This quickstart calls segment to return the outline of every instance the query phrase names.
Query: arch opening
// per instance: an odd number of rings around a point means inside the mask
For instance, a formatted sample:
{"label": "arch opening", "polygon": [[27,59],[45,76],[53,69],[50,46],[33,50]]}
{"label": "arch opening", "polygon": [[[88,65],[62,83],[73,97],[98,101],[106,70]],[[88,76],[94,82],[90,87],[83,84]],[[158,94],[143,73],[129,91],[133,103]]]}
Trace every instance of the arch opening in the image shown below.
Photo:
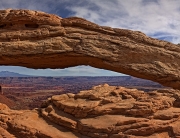
{"label": "arch opening", "polygon": [[[81,66],[71,67],[64,69],[38,69],[36,70],[23,67],[11,66],[0,66],[0,84],[2,84],[2,90],[4,95],[15,103],[16,106],[10,108],[15,109],[32,109],[36,108],[41,105],[42,101],[54,95],[66,93],[70,92],[71,93],[77,93],[83,90],[88,90],[95,86],[100,85],[107,83],[111,86],[122,86],[128,88],[134,88],[148,92],[159,89],[163,89],[164,87],[157,83],[151,81],[140,79],[130,76],[102,69],[99,69],[88,66]],[[17,100],[15,100],[19,98],[22,100],[18,100],[18,104],[19,103],[23,102],[17,106]],[[28,101],[25,99],[31,99]]]}
{"label": "arch opening", "polygon": [[[156,72],[154,72],[154,73],[146,70],[150,67],[145,64],[140,65],[137,69],[132,67],[128,67],[128,64],[126,65],[120,63],[119,61],[115,62],[108,61],[107,59],[103,60],[103,59],[91,56],[86,56],[82,54],[77,54],[70,52],[69,53],[53,54],[41,55],[43,54],[30,55],[26,56],[22,55],[18,55],[14,58],[15,57],[2,58],[5,60],[0,61],[1,66],[2,65],[10,65],[21,66],[34,69],[47,69],[45,68],[54,69],[62,69],[70,67],[78,66],[82,65],[94,67],[99,69],[103,69],[118,72],[124,74],[125,74],[139,78],[145,79],[157,82],[165,86],[169,86],[174,88],[178,88],[180,86],[176,83],[172,83],[174,82],[169,80],[165,81],[163,80],[164,78],[160,76],[157,76]],[[169,79],[173,79],[171,78],[166,78]]]}

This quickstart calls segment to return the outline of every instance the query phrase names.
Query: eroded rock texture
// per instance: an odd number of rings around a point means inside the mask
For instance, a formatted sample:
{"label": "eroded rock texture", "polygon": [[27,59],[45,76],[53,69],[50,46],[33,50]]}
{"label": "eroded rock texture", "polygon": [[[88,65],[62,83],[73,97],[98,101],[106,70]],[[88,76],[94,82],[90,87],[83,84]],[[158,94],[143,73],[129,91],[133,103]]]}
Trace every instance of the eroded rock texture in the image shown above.
{"label": "eroded rock texture", "polygon": [[133,89],[128,89],[123,87],[109,86],[106,84],[93,87],[92,90],[81,91],[80,93],[76,94],[71,93],[53,96],[42,104],[42,108],[33,110],[20,110],[22,111],[11,110],[6,106],[2,104],[0,106],[0,136],[9,138],[13,137],[22,138],[20,137],[33,138],[47,138],[51,137],[56,138],[144,138],[142,137],[151,138],[176,138],[180,137],[180,91],[178,90],[169,89],[159,90],[147,93]]}
{"label": "eroded rock texture", "polygon": [[80,65],[89,65],[94,67],[106,69],[131,75],[137,77],[152,80],[161,84],[175,88],[180,89],[180,47],[172,43],[151,38],[138,31],[134,31],[100,26],[81,18],[73,17],[63,19],[58,16],[36,11],[24,10],[13,10],[9,9],[0,11],[0,65],[15,65],[33,68],[63,68]]}

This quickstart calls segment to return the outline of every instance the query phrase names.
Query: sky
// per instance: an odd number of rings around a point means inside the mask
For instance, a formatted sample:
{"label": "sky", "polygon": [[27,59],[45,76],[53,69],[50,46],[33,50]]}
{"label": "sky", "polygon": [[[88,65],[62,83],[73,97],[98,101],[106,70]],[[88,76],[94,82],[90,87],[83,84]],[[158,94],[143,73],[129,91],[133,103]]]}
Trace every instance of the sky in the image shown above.
{"label": "sky", "polygon": [[[36,10],[58,15],[64,18],[68,17],[73,16],[81,17],[100,25],[104,26],[108,26],[116,28],[121,28],[134,30],[141,31],[147,35],[152,37],[171,42],[176,44],[180,42],[180,32],[179,34],[180,26],[180,0],[0,0],[0,8],[1,10],[9,8],[16,9],[25,9]],[[64,69],[47,69],[43,70],[41,69],[35,70],[22,67],[0,66],[0,71],[11,71],[19,73],[31,75],[62,76],[120,76],[125,74],[116,73],[111,71],[97,69],[89,66],[80,66]]]}

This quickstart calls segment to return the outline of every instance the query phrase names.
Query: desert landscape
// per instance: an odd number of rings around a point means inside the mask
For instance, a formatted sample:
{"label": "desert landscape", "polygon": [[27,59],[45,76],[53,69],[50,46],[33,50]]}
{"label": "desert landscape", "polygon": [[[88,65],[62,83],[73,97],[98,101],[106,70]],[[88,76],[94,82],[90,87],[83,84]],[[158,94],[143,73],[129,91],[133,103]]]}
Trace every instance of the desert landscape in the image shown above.
{"label": "desert landscape", "polygon": [[[8,106],[12,109],[32,109],[40,107],[41,103],[48,98],[54,95],[62,94],[67,93],[73,93],[75,94],[83,90],[88,90],[92,88],[94,86],[104,84],[106,83],[113,86],[123,86],[129,88],[135,88],[139,90],[142,90],[146,92],[152,91],[157,89],[161,89],[166,88],[161,85],[157,83],[151,81],[140,79],[134,77],[128,76],[117,76],[107,77],[109,76],[103,77],[81,77],[75,76],[77,77],[0,77],[0,83],[2,87],[3,95],[7,98],[12,101],[10,105]],[[7,104],[8,103],[2,102],[3,103]]]}
{"label": "desert landscape", "polygon": [[[35,137],[39,138],[43,137],[62,138],[104,138],[131,138],[138,137],[161,138],[178,137],[180,134],[179,126],[180,106],[180,102],[179,98],[180,94],[180,90],[168,89],[160,89],[147,92],[140,90],[127,88],[120,86],[109,86],[108,84],[93,86],[91,90],[83,90],[78,93],[67,93],[51,96],[46,100],[41,101],[36,94],[28,94],[28,97],[25,92],[18,96],[18,103],[26,105],[28,99],[32,101],[28,103],[34,102],[32,97],[36,97],[36,100],[40,107],[29,110],[12,110],[4,104],[1,104],[0,108],[1,124],[1,136],[10,138],[15,137],[19,138],[24,137]],[[1,95],[0,99],[2,102],[7,102],[10,106],[14,106],[11,102],[14,100],[1,97],[5,95]],[[49,97],[46,91],[43,91],[45,97]],[[16,108],[24,108],[23,106],[16,106]],[[41,93],[40,97],[44,95]],[[24,101],[20,99],[26,99]],[[17,105],[17,102],[13,103]],[[26,108],[32,108],[28,106]]]}
{"label": "desert landscape", "polygon": [[0,110],[0,137],[5,138],[107,138],[176,138],[180,137],[180,54],[179,56],[180,48],[178,45],[165,41],[149,37],[142,32],[101,26],[81,18],[76,17],[64,18],[54,15],[42,12],[29,10],[16,10],[9,9],[0,11],[0,48],[1,56],[0,65],[10,65],[27,67],[36,69],[41,68],[63,68],[81,65],[89,65],[93,67],[110,70],[126,74],[131,76],[113,77],[45,77],[4,77],[0,78],[0,82],[2,86]]}

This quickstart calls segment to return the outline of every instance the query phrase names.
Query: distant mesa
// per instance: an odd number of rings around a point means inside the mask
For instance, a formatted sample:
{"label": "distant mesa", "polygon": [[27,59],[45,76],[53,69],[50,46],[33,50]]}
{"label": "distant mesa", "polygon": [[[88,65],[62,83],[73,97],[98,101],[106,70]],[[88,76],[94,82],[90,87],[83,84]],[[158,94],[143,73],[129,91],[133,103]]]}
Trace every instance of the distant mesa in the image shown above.
{"label": "distant mesa", "polygon": [[31,77],[33,76],[22,74],[17,73],[13,72],[5,71],[1,71],[0,73],[0,77]]}

